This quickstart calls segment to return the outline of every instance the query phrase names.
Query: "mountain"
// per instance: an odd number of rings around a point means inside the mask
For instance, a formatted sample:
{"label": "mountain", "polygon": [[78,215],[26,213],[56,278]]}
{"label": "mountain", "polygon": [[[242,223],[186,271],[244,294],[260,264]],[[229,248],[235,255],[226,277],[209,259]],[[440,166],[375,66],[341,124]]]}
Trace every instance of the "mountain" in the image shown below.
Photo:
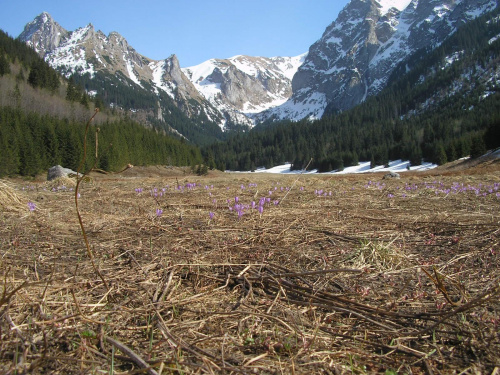
{"label": "mountain", "polygon": [[292,95],[291,81],[298,68],[303,62],[306,54],[295,57],[275,57],[271,58],[243,56],[237,56],[227,59],[212,59],[193,67],[182,69],[201,94],[223,113],[227,114],[228,121],[252,125],[251,119],[252,115],[284,103]]}
{"label": "mountain", "polygon": [[68,36],[69,32],[62,27],[56,22],[52,18],[48,13],[44,12],[31,22],[26,25],[23,31],[18,38],[26,43],[34,49],[37,53],[43,57],[47,53],[51,51],[59,45],[63,39]]}
{"label": "mountain", "polygon": [[422,48],[435,48],[456,31],[460,26],[497,7],[497,1],[491,0],[351,0],[339,14],[337,19],[327,27],[322,37],[311,46],[305,61],[299,68],[292,81],[293,96],[285,103],[261,114],[256,118],[261,121],[271,118],[299,120],[303,118],[321,118],[327,105],[337,111],[344,111],[366,100],[366,98],[379,92],[386,86],[389,77],[397,65]]}
{"label": "mountain", "polygon": [[[192,67],[182,68],[175,54],[159,62],[140,55],[120,34],[113,32],[106,36],[90,24],[73,32],[66,31],[45,12],[26,26],[20,38],[32,46],[54,67],[68,76],[77,73],[88,91],[101,96],[110,104],[135,111],[144,111],[146,117],[173,129],[189,139],[223,138],[223,131],[248,129],[258,123],[286,119],[296,121],[305,118],[320,119],[327,109],[329,114],[345,111],[365,101],[385,88],[397,66],[419,50],[431,51],[439,46],[461,26],[497,7],[497,0],[351,0],[327,28],[320,39],[310,47],[308,53],[294,57],[261,57],[237,56],[226,59],[212,59]],[[192,120],[196,135],[189,134],[191,126],[181,127],[171,118],[177,110]]]}
{"label": "mountain", "polygon": [[314,121],[306,119],[296,122],[288,120],[259,124],[246,135],[235,135],[225,142],[209,145],[210,151],[220,169],[241,170],[250,170],[263,166],[267,168],[292,162],[292,169],[301,169],[308,166],[321,172],[327,172],[357,165],[359,161],[370,161],[371,166],[388,164],[390,160],[409,160],[412,166],[421,164],[424,160],[438,165],[464,157],[476,157],[485,154],[487,149],[494,149],[500,146],[500,7],[465,24],[437,47],[430,46],[417,51],[396,66],[387,81],[387,86],[376,95],[368,96],[364,102],[340,113],[333,104],[325,109],[326,116]]}
{"label": "mountain", "polygon": [[[216,122],[221,121],[221,116],[198,92],[181,70],[177,57],[173,55],[162,61],[152,60],[140,54],[117,32],[112,32],[107,36],[90,24],[71,32],[66,31],[47,13],[43,13],[26,26],[19,38],[31,46],[52,66],[68,77],[76,73],[80,76],[87,76],[91,79],[95,79],[98,73],[106,79],[111,80],[111,76],[118,77],[118,81],[114,80],[113,85],[123,85],[132,88],[137,91],[153,91],[157,94],[161,91],[169,95],[188,117],[202,112]],[[112,94],[108,91],[101,90],[97,87],[94,93],[106,98]],[[114,98],[108,98],[109,103],[120,106],[124,103],[113,102]],[[158,99],[149,104],[151,108],[157,107]],[[130,107],[129,109],[136,110],[141,108]]]}
{"label": "mountain", "polygon": [[[19,38],[31,46],[54,67],[68,77],[74,74],[89,77],[85,81],[88,86],[95,86],[91,92],[107,98],[111,105],[125,106],[127,104],[108,98],[112,90],[104,90],[101,85],[93,85],[88,82],[99,76],[99,80],[113,81],[113,86],[122,85],[142,93],[137,95],[142,95],[154,93],[158,98],[148,105],[155,110],[155,117],[160,121],[169,121],[163,116],[170,112],[163,102],[169,98],[184,114],[191,118],[196,118],[201,122],[217,124],[223,131],[238,125],[251,126],[254,122],[246,115],[263,110],[285,101],[292,95],[291,82],[293,75],[303,60],[303,56],[293,58],[279,57],[271,58],[240,56],[222,60],[210,60],[197,66],[182,69],[175,54],[161,61],[150,59],[140,54],[117,32],[111,32],[108,36],[94,28],[91,24],[71,32],[62,28],[48,13],[44,12],[27,25]],[[130,107],[134,110],[141,109]]]}

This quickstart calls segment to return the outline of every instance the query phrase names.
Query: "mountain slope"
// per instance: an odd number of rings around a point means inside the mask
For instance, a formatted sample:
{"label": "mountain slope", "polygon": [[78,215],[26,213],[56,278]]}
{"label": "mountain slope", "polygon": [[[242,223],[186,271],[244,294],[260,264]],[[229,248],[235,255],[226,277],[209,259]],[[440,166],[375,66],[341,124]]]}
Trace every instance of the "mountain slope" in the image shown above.
{"label": "mountain slope", "polygon": [[249,119],[253,113],[257,113],[283,103],[292,95],[291,80],[298,68],[303,63],[305,55],[294,57],[278,57],[270,58],[243,56],[239,55],[228,59],[213,59],[196,66],[182,69],[201,94],[223,113],[228,114],[226,118],[230,121],[234,121],[245,124],[253,124]]}
{"label": "mountain slope", "polygon": [[293,94],[289,101],[260,115],[260,121],[269,118],[298,120],[305,117],[320,118],[326,106],[342,111],[362,102],[369,96],[380,92],[386,85],[388,79],[397,64],[421,48],[428,47],[434,48],[440,44],[460,26],[497,7],[496,0],[410,0],[391,1],[385,0],[351,0],[331,25],[327,27],[322,37],[310,47],[306,60],[298,70],[292,81]]}
{"label": "mountain slope", "polygon": [[[91,24],[71,32],[65,30],[47,13],[43,13],[27,25],[19,38],[31,46],[52,65],[68,77],[75,73],[81,76],[88,75],[87,82],[95,78],[99,72],[117,85],[123,85],[138,91],[153,93],[161,99],[163,93],[163,100],[153,100],[149,108],[154,109],[156,119],[167,121],[168,108],[162,105],[167,95],[188,118],[216,124],[224,131],[238,125],[251,126],[254,122],[246,115],[286,101],[291,95],[291,78],[301,63],[302,56],[294,58],[267,58],[240,56],[224,60],[211,60],[194,67],[182,69],[175,54],[161,61],[150,59],[140,54],[117,32],[113,32],[108,35],[94,29]],[[104,97],[110,95],[97,87],[97,93]],[[110,101],[110,104],[122,106],[124,103]],[[129,108],[135,110],[141,108]]]}
{"label": "mountain slope", "polygon": [[[83,156],[85,125],[94,112],[95,104],[91,100],[75,87],[73,81],[65,79],[45,62],[34,50],[21,41],[13,39],[0,30],[0,177],[20,175],[25,176],[35,176],[41,173],[46,174],[47,169],[58,164],[74,170],[79,169]],[[84,169],[88,170],[93,166],[104,170],[113,171],[120,170],[128,164],[141,165],[195,165],[203,161],[198,147],[154,129],[147,128],[136,122],[132,121],[121,113],[99,105],[101,110],[92,121],[91,134],[97,130],[94,125],[99,127],[98,142],[88,142]]]}

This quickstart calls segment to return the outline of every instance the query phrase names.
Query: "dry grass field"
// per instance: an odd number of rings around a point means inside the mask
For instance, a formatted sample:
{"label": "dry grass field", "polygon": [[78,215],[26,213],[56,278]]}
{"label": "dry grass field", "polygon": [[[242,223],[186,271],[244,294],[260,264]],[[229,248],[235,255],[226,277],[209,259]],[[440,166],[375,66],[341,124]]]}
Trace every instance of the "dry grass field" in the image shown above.
{"label": "dry grass field", "polygon": [[75,205],[75,180],[38,181],[0,180],[0,374],[358,374],[371,373],[394,374],[498,374],[500,370],[500,162],[492,161],[468,168],[441,168],[428,172],[403,174],[400,180],[382,180],[383,174],[327,175],[211,174],[202,178],[176,168],[134,168],[113,176],[96,174],[79,185],[78,205],[89,246],[85,244]]}

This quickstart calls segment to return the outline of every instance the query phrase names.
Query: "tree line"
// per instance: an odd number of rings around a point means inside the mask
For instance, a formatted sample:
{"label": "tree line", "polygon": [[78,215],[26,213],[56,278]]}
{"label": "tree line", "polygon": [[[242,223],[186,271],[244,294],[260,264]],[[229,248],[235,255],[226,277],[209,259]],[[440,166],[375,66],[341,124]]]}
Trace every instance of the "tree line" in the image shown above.
{"label": "tree line", "polygon": [[[84,131],[85,124],[34,113],[26,113],[19,108],[1,107],[0,112],[0,177],[16,175],[33,176],[47,171],[49,167],[58,164],[76,171],[83,157]],[[98,134],[98,153],[97,168],[109,171],[120,170],[129,163],[136,165],[167,165],[182,166],[200,164],[202,160],[200,150],[195,146],[144,127],[128,119],[100,124]],[[86,170],[95,164],[95,142],[96,126],[91,126],[88,142]]]}

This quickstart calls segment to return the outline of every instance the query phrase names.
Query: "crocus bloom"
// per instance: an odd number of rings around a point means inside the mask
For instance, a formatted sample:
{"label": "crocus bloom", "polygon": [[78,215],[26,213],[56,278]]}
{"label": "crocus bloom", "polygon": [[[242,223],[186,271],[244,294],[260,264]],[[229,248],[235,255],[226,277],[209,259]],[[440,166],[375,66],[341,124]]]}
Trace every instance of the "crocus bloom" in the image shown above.
{"label": "crocus bloom", "polygon": [[162,209],[158,208],[156,210],[156,215],[159,217],[162,215],[163,211]]}
{"label": "crocus bloom", "polygon": [[213,212],[209,212],[209,217],[211,221],[214,217],[214,213]]}
{"label": "crocus bloom", "polygon": [[34,211],[36,208],[36,207],[35,203],[31,202],[27,202],[29,203],[27,204],[30,211]]}

